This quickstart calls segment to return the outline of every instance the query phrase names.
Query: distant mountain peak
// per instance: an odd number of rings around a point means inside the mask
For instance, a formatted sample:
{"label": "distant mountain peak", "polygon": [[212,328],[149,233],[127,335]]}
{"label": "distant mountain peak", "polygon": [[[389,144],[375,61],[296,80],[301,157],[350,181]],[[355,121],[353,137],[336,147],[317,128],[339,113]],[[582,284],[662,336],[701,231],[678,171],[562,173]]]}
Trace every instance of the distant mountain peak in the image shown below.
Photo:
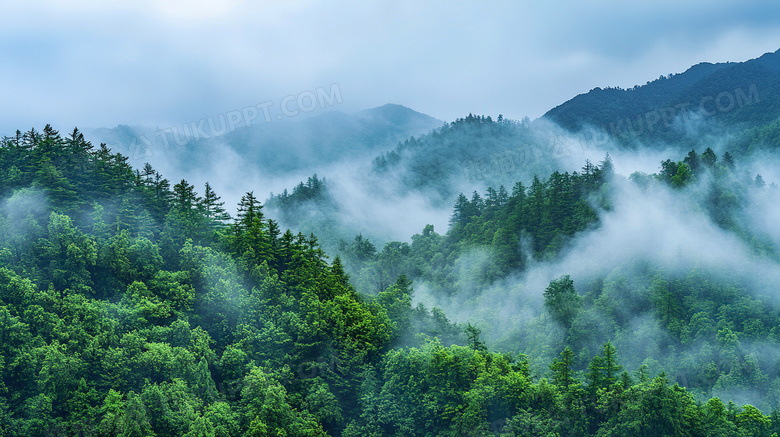
{"label": "distant mountain peak", "polygon": [[444,122],[428,115],[398,104],[389,103],[381,106],[363,110],[355,114],[356,116],[371,117],[379,117],[387,119],[390,121],[398,121],[414,119],[427,123],[435,122],[440,124],[444,124]]}

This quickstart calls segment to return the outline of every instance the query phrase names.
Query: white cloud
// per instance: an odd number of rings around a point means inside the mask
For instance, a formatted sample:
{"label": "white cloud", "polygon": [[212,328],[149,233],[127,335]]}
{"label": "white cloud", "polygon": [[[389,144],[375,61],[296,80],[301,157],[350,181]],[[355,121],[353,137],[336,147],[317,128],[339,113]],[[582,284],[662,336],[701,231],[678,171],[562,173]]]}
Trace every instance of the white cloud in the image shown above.
{"label": "white cloud", "polygon": [[0,30],[0,51],[4,69],[0,70],[0,92],[4,97],[0,134],[52,122],[57,128],[113,126],[120,123],[167,124],[195,119],[337,82],[342,86],[345,110],[358,110],[394,101],[448,121],[472,112],[516,118],[535,117],[573,96],[597,86],[632,86],[704,61],[742,61],[777,49],[779,8],[764,2],[691,3],[602,1],[600,6],[565,1],[559,4],[511,2],[456,4],[449,2],[327,2],[169,1],[110,2],[82,0],[73,2],[6,2],[0,6],[5,25]]}

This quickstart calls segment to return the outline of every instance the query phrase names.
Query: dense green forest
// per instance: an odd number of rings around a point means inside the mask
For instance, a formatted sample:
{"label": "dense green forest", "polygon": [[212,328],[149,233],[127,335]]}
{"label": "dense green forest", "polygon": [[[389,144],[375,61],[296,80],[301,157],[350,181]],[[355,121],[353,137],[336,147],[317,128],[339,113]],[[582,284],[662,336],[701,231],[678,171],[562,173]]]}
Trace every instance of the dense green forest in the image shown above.
{"label": "dense green forest", "polygon": [[424,198],[425,205],[445,214],[461,187],[513,185],[518,181],[531,184],[534,174],[545,175],[562,168],[561,159],[572,157],[571,146],[550,142],[550,131],[530,128],[528,120],[520,122],[506,119],[499,115],[495,120],[489,116],[477,116],[470,114],[422,135],[399,142],[396,147],[375,157],[369,168],[357,173],[355,179],[349,181],[321,178],[314,174],[305,181],[277,195],[272,194],[265,202],[269,214],[287,226],[308,233],[316,233],[324,247],[333,253],[341,249],[341,240],[350,241],[357,230],[373,240],[383,243],[400,238],[407,238],[416,228],[399,236],[381,227],[368,225],[351,219],[350,212],[361,208],[340,192],[356,186],[370,198],[382,198],[403,200],[410,197]]}
{"label": "dense green forest", "polygon": [[780,77],[780,50],[748,61],[737,63],[701,63],[693,66],[683,73],[664,75],[653,81],[626,89],[617,87],[597,88],[577,96],[547,112],[543,117],[572,132],[581,134],[587,141],[605,144],[608,138],[624,146],[639,148],[646,144],[661,143],[674,147],[696,145],[703,135],[712,135],[715,140],[730,131],[739,132],[775,123],[780,111],[780,89],[777,84]]}
{"label": "dense green forest", "polygon": [[517,180],[533,174],[548,174],[555,170],[557,159],[571,156],[572,151],[550,141],[550,131],[543,129],[532,129],[527,119],[520,122],[504,118],[500,114],[495,120],[489,116],[470,114],[423,135],[412,137],[400,143],[392,150],[376,157],[372,164],[373,173],[383,177],[398,177],[402,190],[423,192],[434,201],[447,202],[457,193],[456,189],[465,181],[497,185],[507,180]]}
{"label": "dense green forest", "polygon": [[[409,243],[390,242],[379,251],[361,235],[343,245],[342,256],[359,289],[380,291],[391,277],[402,274],[424,285],[437,302],[451,302],[484,330],[484,336],[496,350],[526,354],[538,360],[533,370],[542,376],[561,348],[571,347],[575,368],[584,374],[603,342],[611,339],[625,354],[624,364],[633,369],[664,369],[671,378],[690,389],[702,401],[718,393],[759,403],[764,410],[780,409],[780,314],[773,277],[765,277],[735,256],[732,263],[712,266],[703,261],[661,264],[649,253],[622,260],[585,276],[586,281],[576,284],[566,274],[550,282],[542,302],[535,302],[521,291],[525,284],[517,276],[560,261],[582,231],[597,232],[600,216],[614,209],[618,190],[630,188],[635,196],[659,191],[679,199],[679,205],[670,203],[669,217],[680,204],[691,213],[704,215],[722,231],[749,247],[752,258],[768,260],[775,270],[779,255],[772,239],[753,227],[745,212],[752,200],[763,205],[774,205],[780,196],[775,185],[768,185],[727,152],[719,158],[709,147],[701,154],[691,150],[683,159],[661,161],[658,174],[633,173],[627,180],[615,174],[610,156],[598,165],[586,163],[581,172],[552,174],[546,181],[535,178],[529,188],[519,182],[509,194],[505,188],[488,189],[484,196],[474,191],[470,199],[461,194],[456,202],[449,230],[441,236],[429,226]],[[508,316],[496,308],[511,307]]]}
{"label": "dense green forest", "polygon": [[[714,398],[702,400],[659,366],[634,366],[621,350],[621,300],[628,292],[644,293],[646,311],[656,311],[666,333],[653,347],[667,349],[694,342],[710,359],[689,359],[691,366],[702,365],[685,385],[704,387],[714,377],[776,393],[777,361],[764,366],[746,344],[750,338],[777,345],[777,307],[725,282],[710,285],[693,271],[683,280],[647,270],[655,282],[646,291],[615,275],[577,290],[566,275],[551,282],[544,292],[546,313],[536,320],[536,337],[526,330],[515,351],[490,348],[479,326],[452,324],[441,310],[412,305],[415,280],[435,284],[445,294],[458,256],[477,246],[494,249],[499,261],[474,273],[485,287],[539,259],[555,259],[578,232],[599,225],[597,210],[611,208],[612,172],[609,157],[597,166],[587,163],[581,174],[555,173],[526,187],[502,188],[458,199],[449,232],[441,236],[429,227],[407,243],[389,243],[379,252],[361,236],[344,245],[344,260],[328,257],[314,235],[293,234],[265,216],[262,204],[251,191],[243,196],[233,219],[228,216],[218,195],[206,184],[201,195],[185,180],[172,184],[149,165],[135,171],[121,154],[90,144],[78,130],[64,136],[49,126],[3,139],[0,155],[0,431],[7,436],[489,436],[659,436],[769,436],[780,431],[779,413]],[[702,155],[700,161],[666,163],[666,171],[656,176],[634,175],[632,183],[684,186],[705,172],[722,173],[728,182],[731,166]],[[716,200],[712,211],[723,211],[722,227],[739,230],[741,221]],[[599,335],[588,334],[600,322],[616,329]],[[530,242],[525,252],[511,246],[514,238]],[[729,373],[717,366],[724,362],[734,364]],[[345,264],[358,273],[351,279],[345,272]],[[756,250],[775,250],[757,243]],[[276,202],[290,201],[285,193]],[[552,323],[560,329],[544,331]]]}

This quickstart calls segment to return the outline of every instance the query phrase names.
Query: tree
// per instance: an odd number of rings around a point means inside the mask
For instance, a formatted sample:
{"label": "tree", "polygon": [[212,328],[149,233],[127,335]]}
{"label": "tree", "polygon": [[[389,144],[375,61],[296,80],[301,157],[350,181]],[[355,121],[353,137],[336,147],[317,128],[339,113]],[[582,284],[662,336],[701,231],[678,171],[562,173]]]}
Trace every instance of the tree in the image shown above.
{"label": "tree", "polygon": [[700,168],[701,160],[699,156],[694,149],[689,152],[687,156],[683,160],[683,162],[688,165],[689,168],[692,173],[697,174]]}
{"label": "tree", "polygon": [[130,198],[124,197],[121,202],[119,209],[116,215],[115,233],[118,233],[123,230],[130,231],[135,229],[136,225],[136,220],[137,218],[134,205],[131,205]]}
{"label": "tree", "polygon": [[498,206],[503,206],[507,203],[509,196],[506,188],[504,185],[500,185],[498,190],[496,202]]}
{"label": "tree", "polygon": [[616,382],[616,374],[621,371],[622,367],[617,363],[616,354],[616,350],[610,341],[604,344],[602,351],[603,359],[603,368],[604,380],[607,385],[610,386]]}
{"label": "tree", "polygon": [[760,410],[751,405],[745,405],[742,412],[738,413],[736,416],[737,425],[741,429],[745,436],[756,436],[756,437],[768,435],[768,431],[771,424],[770,418],[762,414]]}
{"label": "tree", "polygon": [[717,156],[711,148],[707,147],[705,151],[701,156],[701,162],[709,168],[713,168],[717,160]]}
{"label": "tree", "polygon": [[60,289],[70,288],[75,290],[88,291],[93,284],[91,274],[97,259],[97,248],[95,242],[73,226],[69,216],[52,212],[49,218],[48,230],[49,234],[47,255],[50,261],[49,266],[51,276],[56,286]]}
{"label": "tree", "polygon": [[600,164],[598,171],[599,180],[604,181],[608,181],[614,174],[614,165],[611,156],[607,152],[604,159]]}
{"label": "tree", "polygon": [[461,225],[465,225],[470,218],[470,203],[465,195],[462,192],[458,197],[455,204],[453,214],[450,220],[450,226]]}
{"label": "tree", "polygon": [[676,188],[680,188],[695,180],[694,172],[691,169],[688,164],[681,163],[677,166],[677,170],[675,174],[671,179],[671,185]]}
{"label": "tree", "polygon": [[144,185],[149,186],[153,186],[154,182],[154,179],[156,172],[153,168],[150,163],[146,162],[140,173],[142,177],[142,181]]}
{"label": "tree", "polygon": [[203,416],[198,415],[194,422],[192,423],[188,432],[183,437],[216,437],[215,431],[214,427],[208,419]]}
{"label": "tree", "polygon": [[47,159],[41,165],[35,175],[35,180],[33,186],[46,190],[51,199],[56,205],[64,209],[69,209],[76,206],[77,200],[76,188],[66,177],[62,175],[61,171]]}
{"label": "tree", "polygon": [[564,326],[567,330],[571,328],[572,322],[579,311],[581,307],[581,298],[577,293],[571,280],[569,275],[565,275],[555,280],[551,281],[544,293],[544,305],[548,312],[554,320]]}
{"label": "tree", "polygon": [[269,254],[271,249],[271,245],[267,233],[267,227],[262,210],[263,206],[257,199],[252,192],[247,192],[241,199],[238,207],[237,216],[233,226],[233,249],[234,253],[255,264],[259,264],[264,260],[269,261]]}
{"label": "tree", "polygon": [[376,254],[376,247],[370,242],[368,238],[364,238],[360,232],[355,238],[353,244],[349,247],[345,247],[344,250],[348,250],[350,254],[354,256],[357,261],[362,262],[372,260]]}
{"label": "tree", "polygon": [[202,357],[194,372],[194,391],[206,405],[210,404],[217,399],[217,391],[206,358]]}
{"label": "tree", "polygon": [[476,351],[483,352],[487,350],[487,348],[484,341],[480,340],[481,330],[474,326],[469,323],[465,329],[467,336],[467,340],[469,347]]}
{"label": "tree", "polygon": [[205,183],[204,195],[199,205],[207,219],[211,220],[214,225],[222,224],[230,219],[230,216],[223,207],[224,202],[220,202],[221,197],[216,195],[209,183]]}
{"label": "tree", "polygon": [[568,346],[561,352],[559,359],[555,359],[549,368],[553,371],[553,379],[554,383],[565,390],[568,390],[571,385],[577,382],[573,376],[574,372],[573,368],[574,364],[574,354]]}
{"label": "tree", "polygon": [[661,162],[661,167],[660,178],[667,183],[671,183],[672,178],[677,174],[678,170],[678,163],[668,159]]}
{"label": "tree", "polygon": [[101,435],[115,436],[123,431],[124,424],[125,404],[120,393],[110,388],[99,411],[102,418],[98,427]]}
{"label": "tree", "polygon": [[214,437],[232,437],[240,434],[240,419],[239,414],[233,411],[229,403],[220,401],[207,406],[204,413],[204,417],[214,426]]}
{"label": "tree", "polygon": [[722,158],[723,158],[723,162],[726,166],[728,168],[731,170],[735,170],[735,166],[734,161],[732,156],[729,152],[725,152]]}
{"label": "tree", "polygon": [[604,375],[603,371],[604,365],[604,360],[601,356],[597,355],[591,360],[588,366],[587,380],[589,384],[589,390],[591,394],[595,394],[599,388],[603,388],[605,386],[604,381]]}
{"label": "tree", "polygon": [[122,419],[122,430],[121,437],[151,437],[156,435],[153,431],[146,412],[146,408],[142,402],[141,397],[131,391],[128,395],[128,399]]}
{"label": "tree", "polygon": [[173,199],[174,201],[174,205],[178,207],[183,214],[188,217],[192,211],[196,209],[197,204],[202,200],[198,197],[193,185],[189,184],[186,180],[182,179],[179,183],[175,184],[173,188],[174,195]]}

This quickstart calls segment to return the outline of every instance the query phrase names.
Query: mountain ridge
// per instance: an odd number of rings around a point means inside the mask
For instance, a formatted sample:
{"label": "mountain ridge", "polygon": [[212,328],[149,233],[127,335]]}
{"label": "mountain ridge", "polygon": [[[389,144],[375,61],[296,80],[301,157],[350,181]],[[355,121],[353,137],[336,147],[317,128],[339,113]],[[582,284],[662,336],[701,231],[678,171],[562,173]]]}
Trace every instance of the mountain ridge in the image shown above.
{"label": "mountain ridge", "polygon": [[[547,111],[541,118],[551,121],[568,130],[575,132],[588,127],[603,128],[615,138],[614,132],[610,132],[609,125],[623,121],[635,120],[642,125],[642,118],[653,112],[675,109],[675,117],[704,113],[706,119],[715,121],[719,127],[731,127],[749,122],[756,124],[766,124],[780,116],[780,106],[777,102],[780,92],[780,50],[743,62],[710,63],[704,62],[692,66],[683,72],[666,76],[627,89],[598,87],[574,97]],[[680,134],[673,129],[646,129],[630,139],[672,141]],[[626,143],[626,138],[616,138]]]}

